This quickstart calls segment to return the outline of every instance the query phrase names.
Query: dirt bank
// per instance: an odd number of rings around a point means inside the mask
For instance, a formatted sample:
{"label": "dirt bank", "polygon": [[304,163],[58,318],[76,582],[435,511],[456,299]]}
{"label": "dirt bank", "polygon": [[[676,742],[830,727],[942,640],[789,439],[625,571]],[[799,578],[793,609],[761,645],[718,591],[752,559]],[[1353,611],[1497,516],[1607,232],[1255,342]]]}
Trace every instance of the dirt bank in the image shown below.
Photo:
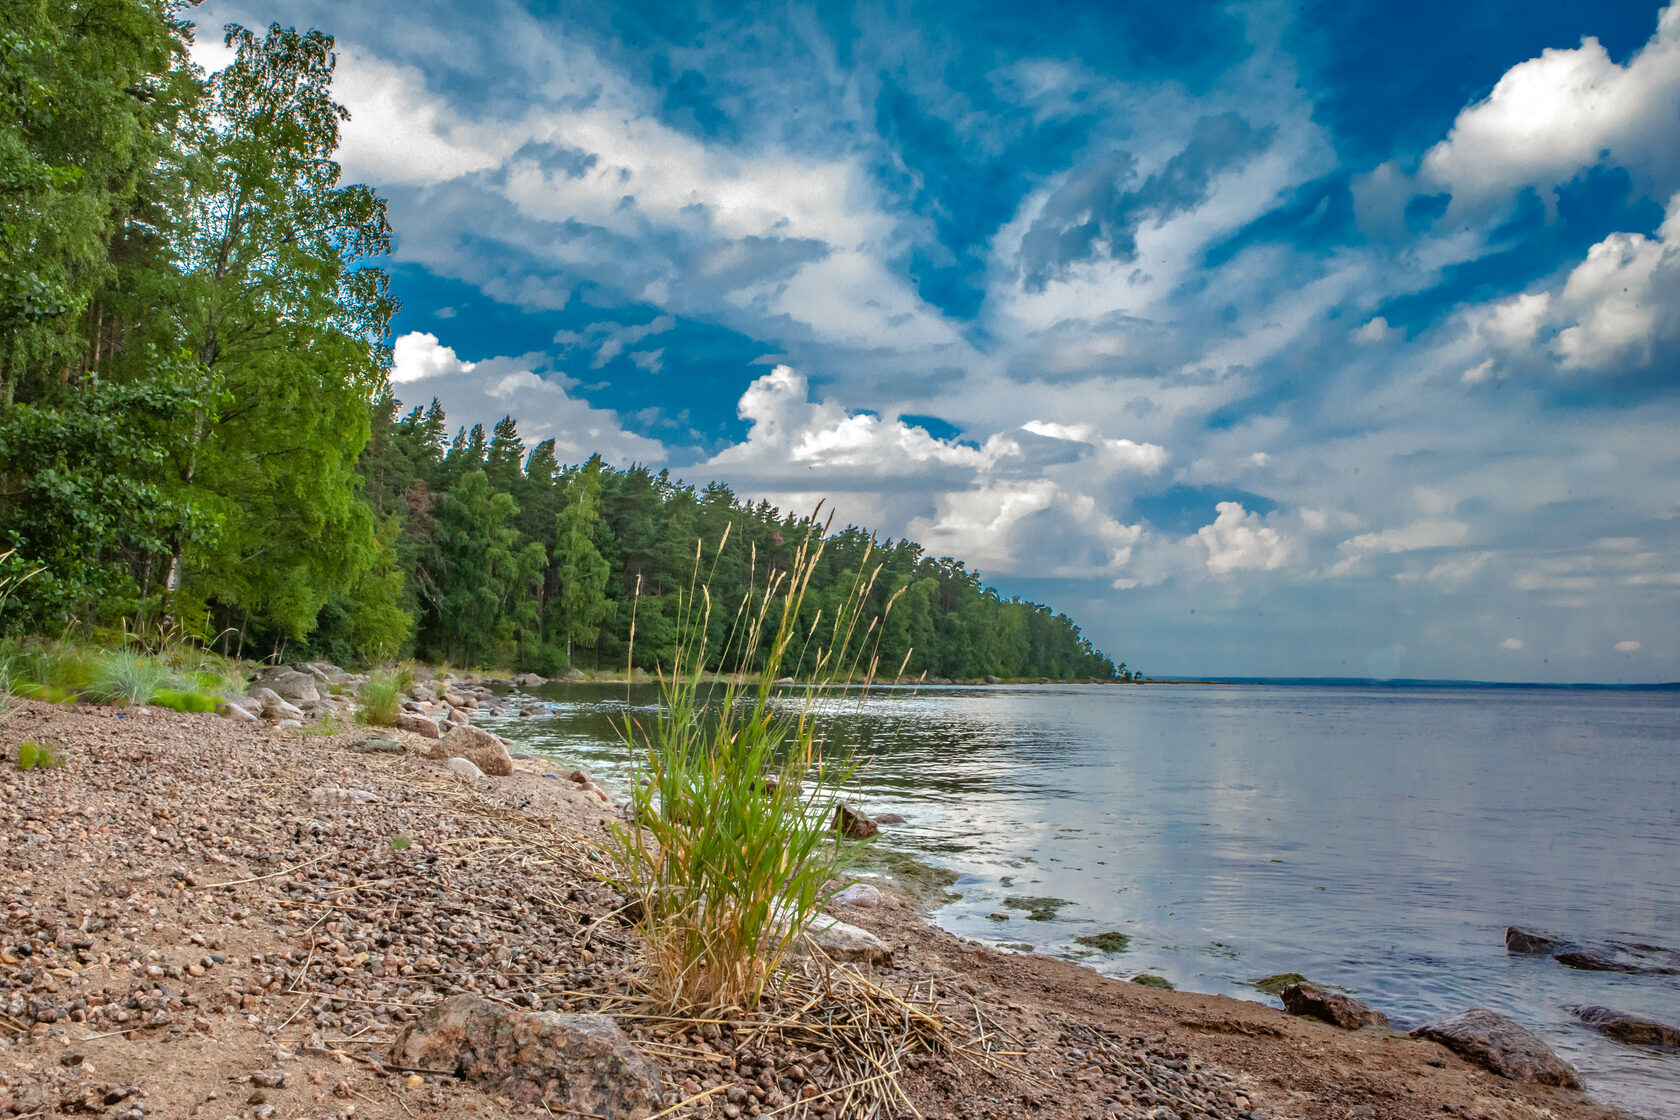
{"label": "dirt bank", "polygon": [[[593,847],[608,819],[599,803],[540,770],[464,786],[422,756],[427,743],[397,735],[402,751],[367,750],[362,732],[318,738],[155,709],[67,708],[20,704],[0,729],[6,759],[25,738],[54,744],[68,756],[62,769],[26,773],[0,762],[0,814],[6,837],[0,880],[0,1115],[305,1118],[548,1115],[542,1107],[513,1104],[441,1074],[386,1068],[391,1038],[440,996],[471,991],[515,1008],[608,1011],[665,1071],[668,1105],[713,1090],[673,1115],[836,1116],[822,1047],[745,1038],[731,1027],[642,1020],[623,998],[638,948]],[[1142,989],[1051,958],[998,954],[927,926],[899,900],[842,915],[882,936],[896,952],[874,983],[943,1000],[952,1046],[906,1057],[897,1082],[924,1116],[1309,1118],[1458,1117],[1567,1120],[1620,1116],[1575,1092],[1514,1085],[1467,1065],[1438,1046],[1374,1030],[1351,1034],[1244,1001]]]}

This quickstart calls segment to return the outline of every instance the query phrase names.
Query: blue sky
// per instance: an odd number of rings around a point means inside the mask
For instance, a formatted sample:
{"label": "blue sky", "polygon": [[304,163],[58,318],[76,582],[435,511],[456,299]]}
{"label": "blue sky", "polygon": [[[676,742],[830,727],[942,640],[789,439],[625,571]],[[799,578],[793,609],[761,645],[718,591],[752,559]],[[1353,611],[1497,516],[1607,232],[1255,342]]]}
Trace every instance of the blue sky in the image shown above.
{"label": "blue sky", "polygon": [[228,21],[318,26],[338,37],[345,173],[388,196],[396,231],[396,388],[406,402],[441,399],[453,423],[516,417],[527,439],[556,437],[566,457],[648,462],[800,510],[826,498],[844,519],[963,558],[997,586],[1068,610],[1106,651],[1154,674],[1441,676],[1513,680],[1654,681],[1680,677],[1680,5],[1617,3],[748,4],[698,5],[211,0],[195,10],[205,65],[223,60],[216,28]]}

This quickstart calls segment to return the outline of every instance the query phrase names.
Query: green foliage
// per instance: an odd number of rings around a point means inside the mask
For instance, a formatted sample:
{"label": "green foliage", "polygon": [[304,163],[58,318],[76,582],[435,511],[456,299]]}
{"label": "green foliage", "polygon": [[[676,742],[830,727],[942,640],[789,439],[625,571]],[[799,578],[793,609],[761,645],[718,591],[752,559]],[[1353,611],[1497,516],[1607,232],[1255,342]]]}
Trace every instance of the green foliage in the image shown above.
{"label": "green foliage", "polygon": [[412,844],[408,838],[400,835],[395,835],[389,838],[393,851],[398,852],[405,850]]}
{"label": "green foliage", "polygon": [[394,726],[400,712],[404,690],[400,674],[396,672],[375,671],[359,687],[357,692],[358,716],[361,722],[375,726]]}
{"label": "green foliage", "polygon": [[41,770],[59,767],[63,764],[63,757],[50,745],[32,740],[26,740],[17,746],[16,763],[20,770]]}
{"label": "green foliage", "polygon": [[220,701],[220,697],[207,693],[169,688],[160,688],[154,691],[147,703],[153,706],[164,707],[180,712],[197,713],[213,712]]}
{"label": "green foliage", "polygon": [[159,690],[173,685],[178,680],[169,667],[154,657],[126,650],[100,652],[92,661],[90,681],[83,690],[85,697],[97,703],[146,705]]}
{"label": "green foliage", "polygon": [[773,685],[782,668],[806,657],[816,680],[851,679],[872,662],[871,627],[858,627],[873,574],[860,570],[852,598],[828,619],[803,614],[824,547],[814,531],[790,558],[790,565],[737,605],[723,656],[746,670],[752,650],[768,647],[755,678],[731,675],[718,685],[703,684],[713,600],[700,581],[698,553],[689,587],[677,596],[678,645],[663,685],[663,704],[646,722],[633,716],[622,730],[637,767],[630,826],[613,826],[608,847],[620,885],[640,903],[640,924],[649,945],[649,978],[654,996],[666,1007],[677,1010],[755,1006],[774,971],[821,911],[833,879],[846,860],[830,832],[841,784],[853,773],[850,765],[823,757],[815,726],[812,689],[801,707],[784,705]]}

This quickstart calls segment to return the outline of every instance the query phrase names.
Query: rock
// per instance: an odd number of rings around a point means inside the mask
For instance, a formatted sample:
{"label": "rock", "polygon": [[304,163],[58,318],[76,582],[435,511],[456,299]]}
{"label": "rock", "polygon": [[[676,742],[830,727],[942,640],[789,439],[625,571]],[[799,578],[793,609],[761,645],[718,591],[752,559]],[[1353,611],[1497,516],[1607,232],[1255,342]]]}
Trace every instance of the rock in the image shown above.
{"label": "rock", "polygon": [[998,685],[1003,683],[1000,677],[988,675],[983,678],[983,682],[988,685]]}
{"label": "rock", "polygon": [[485,773],[471,761],[463,757],[450,757],[445,762],[445,769],[455,774],[464,780],[476,781],[485,777]]}
{"label": "rock", "polygon": [[538,674],[532,673],[526,673],[515,678],[515,683],[521,687],[528,688],[538,687],[546,683],[546,678]]}
{"label": "rock", "polygon": [[865,883],[855,883],[833,895],[831,901],[836,904],[871,908],[881,905],[885,900],[883,893],[875,886]]}
{"label": "rock", "polygon": [[1366,1004],[1342,993],[1327,991],[1310,983],[1299,982],[1286,986],[1280,994],[1285,1008],[1292,1015],[1315,1018],[1346,1030],[1357,1030],[1367,1026],[1388,1026],[1388,1018]]}
{"label": "rock", "polygon": [[524,1103],[549,1106],[555,1112],[617,1120],[642,1120],[659,1110],[662,1075],[658,1067],[634,1050],[614,1021],[604,1016],[515,1011],[472,995],[456,995],[431,1006],[419,1020],[404,1027],[392,1048],[392,1064],[410,1068],[452,1070],[457,1076]]}
{"label": "rock", "polygon": [[294,702],[320,700],[320,692],[317,686],[317,679],[314,675],[287,667],[280,667],[262,670],[251,683],[270,689],[282,699]]}
{"label": "rock", "polygon": [[428,739],[441,739],[442,733],[437,721],[422,715],[404,711],[397,713],[394,726],[399,729],[419,734]]}
{"label": "rock", "polygon": [[1485,1008],[1472,1008],[1443,1020],[1417,1028],[1411,1035],[1440,1043],[1461,1056],[1511,1080],[1578,1088],[1580,1083],[1573,1067],[1561,1060],[1542,1040],[1520,1024]]}
{"label": "rock", "polygon": [[567,671],[565,675],[567,680],[578,681],[584,679],[585,675],[580,669],[572,668]]}
{"label": "rock", "polygon": [[436,760],[458,757],[469,759],[486,774],[503,777],[513,774],[512,758],[501,740],[489,732],[466,725],[461,725],[450,730],[428,754],[429,758]]}
{"label": "rock", "polygon": [[906,823],[906,817],[896,813],[888,812],[879,814],[872,818],[877,825],[893,825]]}
{"label": "rock", "polygon": [[271,725],[276,730],[301,730],[303,724],[301,720],[288,718],[277,721]]}
{"label": "rock", "polygon": [[1124,951],[1129,944],[1130,937],[1122,932],[1110,931],[1091,935],[1083,935],[1075,938],[1076,943],[1105,952],[1116,953]]}
{"label": "rock", "polygon": [[805,940],[833,962],[857,962],[875,965],[891,965],[893,951],[873,933],[850,924],[826,917],[819,917],[805,936]]}
{"label": "rock", "polygon": [[1131,983],[1162,990],[1175,990],[1175,985],[1165,977],[1153,974],[1139,974],[1129,979]]}
{"label": "rock", "polygon": [[249,1080],[251,1084],[260,1088],[275,1089],[284,1087],[286,1079],[284,1071],[279,1068],[274,1068],[257,1071],[251,1074]]}
{"label": "rock", "polygon": [[445,692],[444,699],[451,707],[458,709],[469,708],[477,708],[479,704],[477,696],[469,693],[463,693],[455,691]]}
{"label": "rock", "polygon": [[1562,965],[1579,970],[1655,975],[1680,975],[1680,952],[1659,946],[1632,942],[1573,940],[1548,933],[1519,927],[1507,927],[1505,938],[1508,952],[1526,954],[1549,954]]}
{"label": "rock", "polygon": [[264,704],[263,714],[267,719],[293,720],[302,721],[305,713],[298,707],[284,700],[278,700]]}
{"label": "rock", "polygon": [[839,803],[836,808],[833,829],[846,839],[861,840],[877,835],[879,831],[877,824],[861,812],[844,803]]}
{"label": "rock", "polygon": [[270,688],[254,685],[247,690],[247,697],[257,702],[259,707],[268,703],[280,702],[282,698]]}
{"label": "rock", "polygon": [[1512,926],[1505,930],[1505,944],[1508,952],[1522,954],[1548,954],[1565,943],[1563,940],[1543,932]]}
{"label": "rock", "polygon": [[388,736],[373,734],[365,736],[350,746],[352,750],[359,753],[403,753],[405,749],[399,741]]}
{"label": "rock", "polygon": [[216,710],[218,714],[237,723],[254,724],[260,722],[259,717],[245,707],[230,703],[223,703],[218,705]]}
{"label": "rock", "polygon": [[1606,941],[1563,945],[1553,952],[1553,959],[1567,967],[1579,970],[1654,975],[1669,975],[1680,974],[1680,954],[1655,946]]}
{"label": "rock", "polygon": [[1275,974],[1249,981],[1250,985],[1263,993],[1274,996],[1280,996],[1283,990],[1292,985],[1308,983],[1307,978],[1299,973],[1290,972]]}
{"label": "rock", "polygon": [[1654,1020],[1648,1019],[1600,1006],[1572,1006],[1567,1009],[1589,1027],[1615,1040],[1630,1044],[1670,1050],[1680,1050],[1680,1028]]}

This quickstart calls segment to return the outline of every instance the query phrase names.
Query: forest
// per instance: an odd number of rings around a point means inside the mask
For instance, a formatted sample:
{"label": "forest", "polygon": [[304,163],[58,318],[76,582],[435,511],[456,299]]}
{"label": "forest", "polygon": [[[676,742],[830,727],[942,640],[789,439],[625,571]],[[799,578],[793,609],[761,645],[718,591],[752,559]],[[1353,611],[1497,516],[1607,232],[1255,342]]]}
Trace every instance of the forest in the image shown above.
{"label": "forest", "polygon": [[[783,512],[715,483],[697,488],[641,464],[558,463],[552,439],[526,446],[513,419],[451,432],[439,402],[404,410],[389,386],[391,320],[400,308],[380,263],[392,246],[385,204],[368,186],[343,183],[335,156],[344,109],[333,100],[334,40],[318,30],[226,28],[232,63],[208,76],[189,61],[192,29],[173,0],[0,0],[0,575],[10,588],[1,623],[8,631],[109,641],[181,633],[243,657],[375,662],[406,656],[553,675],[568,668],[653,668],[668,657],[701,545],[712,601],[735,604],[785,566],[812,526],[809,511]],[[880,620],[880,665],[934,678],[1129,678],[1060,612],[997,594],[956,559],[927,557],[918,545],[847,527],[829,536],[811,593],[818,609],[843,601],[861,564],[878,570],[870,597]]]}

